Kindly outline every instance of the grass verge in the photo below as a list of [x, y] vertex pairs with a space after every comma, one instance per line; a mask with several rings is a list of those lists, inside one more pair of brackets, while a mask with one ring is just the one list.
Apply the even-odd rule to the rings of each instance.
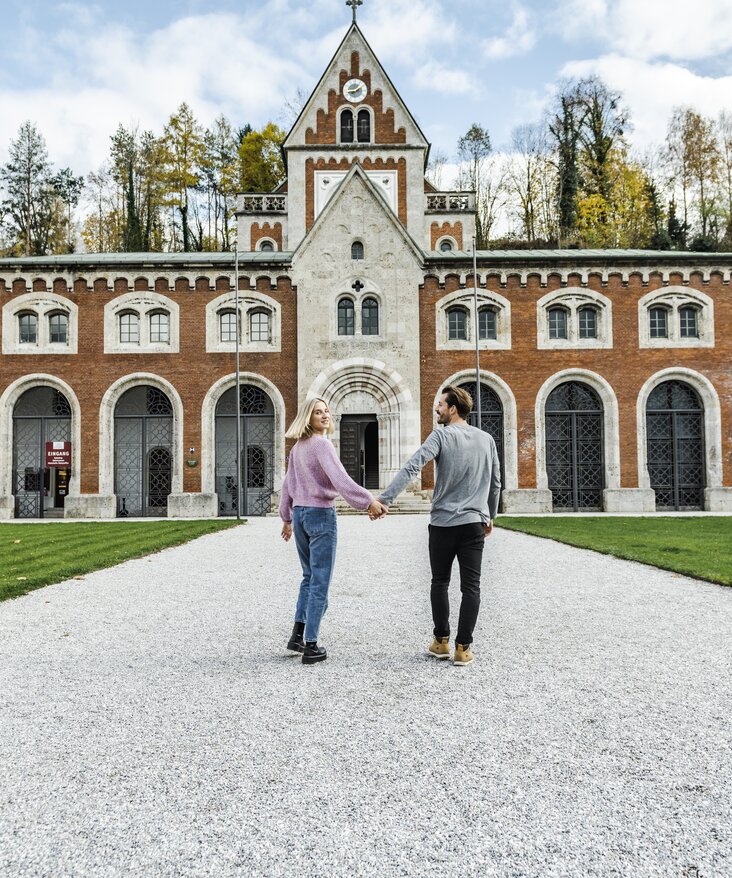
[[40, 587], [111, 566], [132, 558], [137, 558], [212, 533], [238, 525], [236, 521], [213, 519], [200, 521], [174, 520], [159, 522], [144, 522], [9, 524], [0, 524], [0, 601], [21, 595]]
[[626, 559], [636, 561], [724, 585], [732, 585], [732, 517], [571, 517], [563, 516], [541, 517], [520, 517], [500, 516], [495, 524], [500, 527], [550, 539]]

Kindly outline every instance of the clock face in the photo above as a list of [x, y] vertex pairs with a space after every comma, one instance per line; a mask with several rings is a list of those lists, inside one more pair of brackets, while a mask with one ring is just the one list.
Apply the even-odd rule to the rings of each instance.
[[355, 78], [347, 81], [343, 88], [343, 95], [349, 102], [356, 103], [360, 102], [366, 97], [367, 89], [366, 84], [360, 79]]

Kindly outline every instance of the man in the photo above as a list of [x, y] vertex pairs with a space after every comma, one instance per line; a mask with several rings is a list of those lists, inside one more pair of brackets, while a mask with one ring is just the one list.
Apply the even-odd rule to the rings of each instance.
[[491, 534], [498, 508], [500, 489], [500, 468], [496, 445], [492, 436], [468, 424], [466, 420], [472, 408], [472, 400], [469, 394], [460, 388], [445, 386], [436, 407], [438, 426], [401, 470], [378, 499], [388, 507], [429, 461], [435, 460], [437, 469], [429, 529], [429, 551], [432, 574], [431, 601], [434, 624], [434, 639], [428, 652], [439, 659], [450, 659], [449, 597], [448, 590], [453, 562], [456, 556], [459, 564], [462, 598], [453, 661], [456, 666], [468, 666], [474, 659], [471, 646], [480, 603], [480, 580], [484, 539]]

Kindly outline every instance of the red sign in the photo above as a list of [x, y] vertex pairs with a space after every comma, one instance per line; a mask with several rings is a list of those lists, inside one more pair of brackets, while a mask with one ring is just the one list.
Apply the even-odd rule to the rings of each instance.
[[45, 466], [49, 468], [69, 468], [71, 465], [71, 442], [45, 442]]

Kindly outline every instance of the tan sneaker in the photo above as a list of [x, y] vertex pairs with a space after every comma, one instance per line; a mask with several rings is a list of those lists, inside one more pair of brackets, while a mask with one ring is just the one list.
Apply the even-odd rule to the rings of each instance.
[[435, 637], [428, 650], [429, 654], [439, 659], [449, 659], [450, 655], [449, 637], [445, 637], [439, 638]]
[[469, 645], [464, 646], [456, 642], [453, 660], [453, 664], [457, 666], [465, 666], [473, 662], [474, 656]]

